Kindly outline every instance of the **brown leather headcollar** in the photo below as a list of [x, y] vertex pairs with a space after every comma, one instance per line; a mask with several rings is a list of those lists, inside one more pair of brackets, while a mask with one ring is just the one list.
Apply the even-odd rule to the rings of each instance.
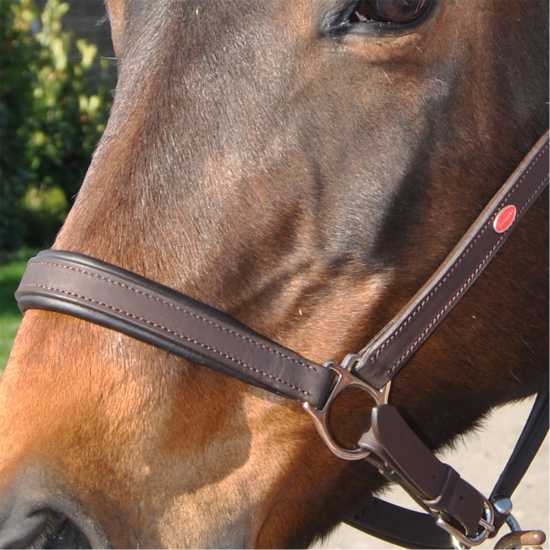
[[[73, 315], [124, 333], [193, 361], [221, 371], [281, 395], [304, 402], [322, 436], [332, 451], [343, 459], [367, 459], [389, 478], [397, 481], [437, 520], [437, 524], [465, 545], [472, 546], [495, 534], [503, 520], [494, 504], [461, 478], [451, 467], [441, 463], [405, 423], [395, 408], [387, 404], [391, 381], [455, 306], [488, 265], [528, 209], [548, 185], [549, 144], [547, 132], [487, 205], [444, 262], [404, 308], [361, 352], [349, 355], [341, 365], [314, 363], [259, 334], [218, 310], [136, 274], [84, 255], [54, 250], [43, 251], [30, 260], [16, 295], [20, 310], [43, 309]], [[343, 449], [332, 439], [326, 420], [330, 404], [339, 391], [350, 385], [359, 386], [370, 393], [379, 405], [372, 410], [372, 429], [361, 438], [356, 449]], [[421, 541], [428, 548], [436, 538], [439, 546], [441, 536]], [[542, 433], [544, 425], [538, 422], [537, 434]]]

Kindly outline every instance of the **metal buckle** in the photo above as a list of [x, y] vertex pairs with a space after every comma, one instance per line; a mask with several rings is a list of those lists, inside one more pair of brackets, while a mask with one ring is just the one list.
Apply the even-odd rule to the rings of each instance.
[[485, 499], [484, 506], [484, 517], [479, 521], [480, 531], [474, 536], [470, 537], [463, 533], [457, 528], [448, 522], [439, 514], [437, 514], [436, 524], [441, 528], [448, 532], [452, 537], [455, 548], [468, 548], [479, 545], [485, 541], [491, 533], [495, 531], [494, 521], [495, 519], [495, 515], [493, 507], [489, 501]]
[[513, 505], [510, 498], [502, 498], [494, 501], [493, 505], [496, 511], [503, 516], [505, 516], [505, 520], [511, 532], [521, 531], [521, 527], [516, 519], [512, 514]]
[[357, 446], [351, 449], [344, 447], [337, 442], [332, 435], [328, 423], [328, 417], [332, 403], [338, 395], [348, 387], [357, 387], [367, 392], [374, 400], [377, 406], [388, 403], [388, 399], [391, 385], [391, 381], [379, 390], [371, 386], [358, 377], [352, 372], [359, 359], [358, 354], [350, 354], [346, 356], [341, 365], [336, 365], [331, 362], [324, 365], [336, 373], [337, 377], [336, 381], [323, 407], [319, 410], [314, 408], [308, 402], [303, 403], [303, 407], [312, 417], [314, 424], [322, 439], [333, 453], [340, 458], [348, 461], [361, 460], [370, 455], [370, 451], [365, 450]]
[[519, 523], [511, 513], [513, 507], [511, 499], [507, 498], [501, 498], [493, 501], [493, 506], [498, 513], [505, 517], [506, 523], [510, 529], [510, 533], [503, 536], [499, 539], [495, 546], [496, 549], [516, 548], [525, 549], [542, 549], [543, 545], [546, 540], [546, 536], [544, 532], [540, 530], [522, 530]]

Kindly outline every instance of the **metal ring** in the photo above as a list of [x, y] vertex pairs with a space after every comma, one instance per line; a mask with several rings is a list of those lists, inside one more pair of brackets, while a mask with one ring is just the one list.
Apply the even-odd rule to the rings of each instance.
[[380, 390], [373, 387], [352, 373], [354, 367], [357, 363], [359, 356], [355, 354], [349, 354], [344, 360], [340, 366], [333, 363], [328, 363], [324, 366], [331, 369], [336, 373], [337, 378], [329, 396], [321, 409], [316, 409], [306, 402], [302, 404], [304, 408], [311, 416], [315, 426], [321, 437], [331, 451], [340, 458], [347, 461], [362, 460], [372, 453], [358, 446], [354, 448], [346, 448], [339, 444], [334, 438], [332, 434], [328, 423], [330, 408], [337, 396], [348, 387], [357, 387], [368, 393], [378, 405], [386, 404], [388, 400], [391, 382], [389, 382]]

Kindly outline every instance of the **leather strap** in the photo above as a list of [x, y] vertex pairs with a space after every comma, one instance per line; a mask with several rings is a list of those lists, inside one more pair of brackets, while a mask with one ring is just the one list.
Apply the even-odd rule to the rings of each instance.
[[308, 402], [318, 409], [322, 406], [332, 385], [334, 375], [330, 369], [316, 364], [258, 334], [224, 313], [164, 286], [110, 264], [76, 253], [49, 250], [40, 253], [28, 263], [27, 269], [15, 295], [21, 311], [34, 308], [51, 310], [79, 317], [121, 332], [190, 360], [210, 367], [287, 397]]
[[[362, 508], [348, 517], [346, 523], [370, 535], [407, 548], [454, 548], [451, 537], [434, 523], [432, 515], [407, 509], [375, 497], [368, 497]], [[505, 498], [510, 499], [544, 440], [548, 430], [548, 390], [537, 396], [528, 419], [516, 444], [514, 450], [493, 489], [489, 500], [493, 502]], [[496, 536], [500, 528], [508, 517], [495, 510], [495, 531], [488, 536], [492, 537]]]
[[[507, 239], [519, 220], [548, 185], [549, 138], [547, 131], [484, 209], [453, 250], [427, 282], [404, 307], [360, 353], [354, 372], [365, 381], [377, 388], [381, 388], [394, 377], [446, 317], [484, 270]], [[503, 233], [508, 219], [513, 222]]]
[[[510, 499], [518, 486], [547, 435], [549, 424], [549, 399], [548, 388], [546, 391], [538, 394], [529, 416], [512, 453], [504, 469], [498, 479], [490, 495], [491, 503], [501, 499]], [[497, 529], [506, 521], [506, 516], [497, 512], [495, 522]]]
[[436, 525], [432, 515], [407, 509], [375, 497], [368, 496], [362, 508], [345, 520], [347, 524], [372, 536], [402, 547], [424, 549], [449, 549], [454, 548], [451, 538], [448, 533]]
[[479, 529], [479, 520], [483, 517], [486, 500], [479, 492], [463, 479], [459, 475], [452, 467], [439, 461], [417, 436], [403, 419], [394, 406], [382, 405], [373, 409], [371, 419], [371, 429], [365, 433], [359, 442], [359, 446], [372, 452], [376, 456], [375, 463], [383, 474], [391, 480], [398, 481], [408, 493], [425, 508], [434, 514], [440, 513], [459, 523], [466, 534], [473, 536]]

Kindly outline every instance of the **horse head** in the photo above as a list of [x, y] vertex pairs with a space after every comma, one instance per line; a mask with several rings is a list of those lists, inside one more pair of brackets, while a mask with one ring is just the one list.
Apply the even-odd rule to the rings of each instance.
[[[118, 82], [111, 117], [75, 203], [55, 243], [55, 248], [88, 254], [136, 272], [214, 306], [312, 360], [322, 362], [361, 348], [397, 311], [434, 270], [545, 128], [547, 118], [547, 3], [543, 1], [368, 0], [182, 1], [106, 0], [118, 62]], [[0, 388], [0, 539], [15, 544], [54, 547], [60, 531], [75, 546], [303, 546], [331, 530], [367, 489], [375, 491], [383, 482], [367, 464], [341, 462], [327, 450], [300, 406], [104, 328], [57, 313], [29, 310], [22, 321]], [[492, 406], [534, 393], [546, 379], [547, 305], [537, 298], [547, 292], [545, 209], [537, 205], [466, 299], [400, 374], [392, 389], [392, 401], [433, 449], [474, 426]], [[350, 406], [352, 396], [342, 397], [342, 438], [352, 437], [369, 407]]]

